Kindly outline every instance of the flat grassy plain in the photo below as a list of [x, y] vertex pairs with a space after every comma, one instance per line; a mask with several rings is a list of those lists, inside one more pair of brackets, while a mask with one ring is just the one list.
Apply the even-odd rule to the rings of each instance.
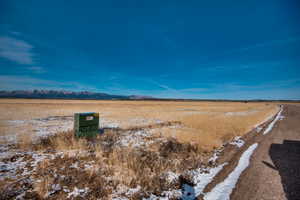
[[[12, 199], [19, 195], [23, 195], [27, 199], [63, 199], [76, 198], [75, 194], [82, 199], [141, 199], [153, 195], [168, 197], [168, 199], [180, 199], [182, 186], [186, 182], [196, 184], [194, 177], [211, 167], [215, 167], [220, 164], [217, 159], [211, 159], [219, 149], [223, 149], [223, 144], [230, 144], [232, 148], [239, 148], [232, 144], [236, 136], [242, 136], [277, 113], [280, 107], [275, 103], [210, 102], [146, 101], [114, 101], [80, 100], [56, 100], [0, 99], [0, 156], [0, 167], [4, 165], [3, 172], [0, 176], [0, 199]], [[100, 128], [105, 132], [92, 139], [75, 138], [72, 130], [73, 124], [73, 115], [77, 112], [98, 112], [100, 116]], [[24, 188], [20, 180], [27, 181]], [[13, 145], [8, 145], [9, 141], [17, 142]], [[173, 191], [168, 193], [164, 191]]]
[[111, 101], [89, 100], [52, 100], [30, 99], [0, 99], [0, 127], [1, 135], [22, 132], [22, 134], [34, 135], [34, 130], [40, 128], [26, 123], [22, 126], [15, 126], [9, 121], [41, 119], [49, 117], [58, 116], [62, 117], [65, 116], [72, 117], [75, 112], [99, 112], [100, 116], [100, 126], [104, 120], [120, 128], [130, 128], [141, 127], [166, 122], [178, 122], [179, 124], [176, 128], [162, 127], [153, 131], [154, 133], [164, 137], [174, 137], [181, 142], [190, 142], [195, 143], [206, 149], [210, 150], [215, 147], [217, 147], [236, 136], [241, 136], [250, 131], [253, 127], [278, 111], [278, 106], [274, 103], [253, 103], [231, 102], [187, 102], [165, 101]]

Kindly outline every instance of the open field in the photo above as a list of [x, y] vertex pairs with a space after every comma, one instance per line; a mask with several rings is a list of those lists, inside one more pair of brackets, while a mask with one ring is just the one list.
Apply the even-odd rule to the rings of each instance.
[[[107, 127], [129, 128], [146, 126], [164, 122], [180, 122], [176, 128], [164, 127], [159, 130], [155, 130], [156, 133], [166, 137], [174, 137], [183, 142], [193, 142], [198, 144], [204, 148], [210, 149], [219, 146], [224, 142], [236, 136], [240, 136], [251, 130], [254, 126], [261, 122], [269, 116], [274, 115], [278, 110], [276, 104], [266, 103], [208, 102], [174, 102], [152, 101], [103, 101], [81, 100], [46, 100], [0, 99], [0, 123], [2, 135], [18, 134], [33, 134], [39, 131], [37, 126], [62, 127], [57, 130], [66, 130], [72, 128], [72, 117], [75, 112], [100, 112], [100, 126]], [[41, 120], [37, 122], [37, 119], [46, 119], [50, 117], [44, 125]], [[47, 134], [47, 129], [43, 128], [44, 132], [40, 134]]]
[[[237, 149], [244, 145], [243, 136], [250, 131], [259, 132], [265, 128], [261, 123], [270, 120], [278, 112], [279, 108], [275, 103], [201, 102], [136, 101], [44, 100], [0, 99], [0, 106], [1, 146], [0, 151], [0, 199], [15, 198], [21, 196], [26, 199], [138, 199], [147, 198], [152, 199], [188, 199], [190, 185], [196, 184], [205, 185], [210, 181], [210, 177], [219, 172], [226, 163], [220, 163], [218, 159], [225, 148]], [[73, 124], [73, 116], [74, 112], [100, 112], [100, 135], [91, 140], [75, 138], [72, 130]], [[197, 196], [201, 193], [205, 186], [198, 188]]]

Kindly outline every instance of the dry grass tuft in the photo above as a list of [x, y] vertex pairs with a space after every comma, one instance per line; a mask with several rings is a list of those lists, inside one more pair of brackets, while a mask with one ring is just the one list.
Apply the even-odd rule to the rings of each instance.
[[[77, 155], [73, 156], [64, 155], [57, 157], [53, 160], [47, 160], [39, 164], [37, 172], [41, 180], [35, 184], [35, 190], [42, 199], [51, 191], [51, 185], [56, 184], [70, 188], [76, 187], [80, 188], [88, 187], [94, 192], [93, 197], [97, 196], [102, 198], [106, 197], [109, 198], [109, 194], [118, 186], [124, 186], [131, 188], [141, 187], [140, 191], [129, 198], [138, 199], [151, 193], [159, 195], [163, 191], [171, 189], [180, 189], [180, 180], [171, 183], [166, 180], [166, 173], [172, 171], [172, 172], [181, 173], [188, 169], [192, 169], [200, 167], [203, 163], [203, 152], [198, 146], [187, 143], [181, 143], [173, 138], [169, 138], [164, 142], [159, 142], [155, 144], [155, 148], [147, 149], [129, 148], [121, 148], [116, 145], [118, 134], [110, 135], [111, 133], [100, 135], [95, 140], [75, 139], [66, 139], [74, 134], [70, 132], [50, 136], [40, 141], [39, 150], [43, 148], [51, 151], [74, 150], [84, 150], [90, 152], [82, 157]], [[62, 181], [53, 174], [58, 174], [66, 176]], [[92, 163], [88, 169], [82, 170], [86, 163]], [[54, 195], [65, 195], [61, 191]], [[74, 169], [69, 167], [76, 164]], [[62, 198], [66, 196], [59, 196]]]
[[86, 138], [78, 138], [74, 136], [74, 132], [72, 131], [67, 131], [69, 132], [58, 133], [54, 135], [47, 137], [40, 138], [39, 142], [36, 144], [34, 144], [34, 148], [37, 150], [42, 149], [50, 149], [58, 151], [66, 151], [73, 150], [84, 151], [88, 149], [89, 148], [89, 144]]
[[[68, 199], [68, 194], [63, 189], [71, 191], [75, 188], [88, 188], [88, 192], [85, 197], [87, 199], [107, 199], [110, 189], [110, 184], [103, 178], [109, 176], [108, 172], [104, 170], [99, 166], [93, 169], [87, 170], [82, 170], [83, 161], [79, 159], [75, 157], [70, 157], [67, 156], [63, 157], [58, 157], [53, 160], [42, 162], [38, 167], [35, 177], [41, 181], [34, 183], [34, 190], [38, 195], [42, 199], [46, 198], [51, 199]], [[84, 161], [91, 161], [93, 157], [85, 157]], [[79, 163], [78, 167], [71, 167], [75, 163]], [[55, 184], [57, 187], [55, 190], [53, 187]]]
[[49, 165], [50, 165], [48, 160], [42, 160], [39, 166], [39, 172], [42, 176], [40, 177], [41, 179], [37, 181], [35, 181], [34, 186], [34, 190], [38, 195], [39, 196], [43, 199], [48, 195], [50, 188], [53, 182], [53, 180], [49, 174], [48, 173], [48, 169]]

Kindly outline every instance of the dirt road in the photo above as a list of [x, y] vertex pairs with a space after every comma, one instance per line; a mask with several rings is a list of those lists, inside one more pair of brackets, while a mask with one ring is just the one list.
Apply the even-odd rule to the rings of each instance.
[[236, 186], [230, 197], [231, 200], [263, 200], [279, 200], [283, 199], [292, 200], [300, 200], [300, 106], [285, 105], [282, 115], [286, 118], [282, 120], [277, 121], [271, 132], [261, 137], [258, 142], [258, 146], [254, 153], [253, 153], [249, 167], [242, 173]]

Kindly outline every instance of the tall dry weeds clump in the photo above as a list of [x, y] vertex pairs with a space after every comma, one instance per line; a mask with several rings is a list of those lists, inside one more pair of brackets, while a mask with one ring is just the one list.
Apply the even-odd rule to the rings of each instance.
[[50, 149], [58, 151], [66, 151], [73, 150], [84, 151], [88, 149], [89, 148], [89, 144], [87, 139], [85, 138], [78, 138], [74, 136], [74, 132], [73, 131], [69, 131], [67, 132], [57, 133], [57, 134], [46, 137], [40, 138], [39, 142], [35, 145], [35, 149], [39, 150], [42, 149]]
[[[121, 136], [116, 133], [110, 132], [99, 136], [93, 140], [75, 139], [75, 141], [68, 137], [72, 137], [72, 133], [68, 132], [52, 136], [46, 139], [41, 140], [40, 148], [56, 150], [68, 149], [83, 149], [90, 152], [79, 157], [79, 154], [72, 155], [66, 154], [56, 158], [48, 165], [41, 164], [38, 169], [40, 176], [43, 181], [36, 184], [36, 189], [41, 197], [49, 192], [49, 185], [57, 184], [71, 188], [75, 186], [81, 181], [80, 187], [87, 187], [97, 193], [104, 195], [108, 195], [119, 186], [125, 186], [129, 188], [141, 187], [140, 191], [134, 198], [139, 199], [153, 193], [158, 195], [163, 191], [171, 189], [180, 189], [180, 181], [170, 182], [167, 179], [168, 172], [182, 173], [188, 169], [194, 169], [200, 167], [203, 163], [203, 151], [197, 146], [186, 143], [179, 143], [175, 138], [169, 138], [164, 141], [153, 144], [151, 148], [143, 148], [119, 147], [117, 138]], [[53, 172], [66, 176], [73, 176], [67, 182], [53, 177]], [[101, 190], [97, 184], [100, 181], [101, 183]], [[87, 164], [91, 166], [83, 170]], [[64, 195], [60, 191], [59, 195]]]
[[160, 192], [171, 188], [180, 189], [179, 181], [171, 183], [167, 181], [165, 176], [167, 172], [175, 172], [180, 173], [191, 168], [193, 169], [198, 167], [202, 164], [202, 152], [198, 147], [187, 144], [178, 143], [175, 139], [169, 138], [166, 142], [156, 144], [156, 148], [152, 150], [139, 148], [116, 148], [107, 154], [103, 154], [101, 151], [95, 154], [100, 154], [101, 160], [105, 156], [104, 160], [109, 168], [113, 170], [114, 177], [123, 185], [132, 188], [140, 186], [141, 190], [149, 193], [160, 194]]
[[39, 165], [39, 174], [41, 175], [42, 179], [40, 179], [34, 182], [34, 191], [42, 198], [46, 198], [48, 193], [49, 193], [50, 187], [51, 186], [53, 182], [53, 177], [52, 179], [48, 172], [48, 168], [50, 164], [49, 165], [49, 160], [43, 160]]

